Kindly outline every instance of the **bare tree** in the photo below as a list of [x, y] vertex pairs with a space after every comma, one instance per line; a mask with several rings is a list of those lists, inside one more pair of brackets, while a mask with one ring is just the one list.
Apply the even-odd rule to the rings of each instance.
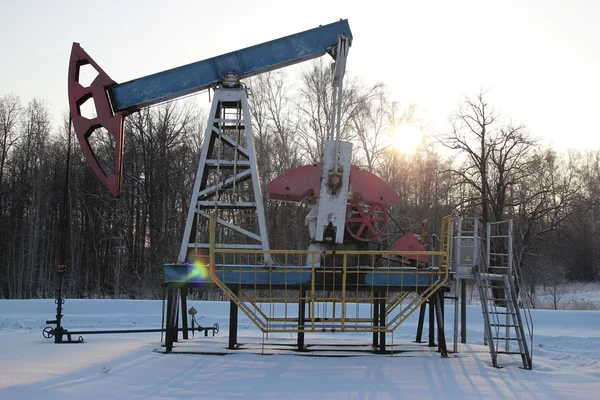
[[[333, 117], [331, 113], [331, 86], [332, 78], [330, 68], [321, 60], [317, 60], [309, 65], [301, 75], [299, 91], [297, 98], [297, 106], [300, 112], [297, 135], [299, 144], [305, 153], [310, 163], [316, 163], [320, 161], [324, 143], [330, 130]], [[371, 101], [381, 84], [376, 84], [372, 87], [365, 87], [359, 79], [345, 77], [342, 101], [342, 115], [340, 123], [340, 140], [352, 141], [356, 139], [356, 132], [352, 120], [357, 114], [365, 109]]]
[[19, 97], [13, 94], [0, 96], [0, 207], [2, 204], [2, 186], [5, 167], [9, 152], [18, 140], [17, 131], [17, 124], [21, 111], [21, 105]]
[[[271, 180], [288, 171], [305, 163], [304, 152], [296, 139], [299, 122], [298, 113], [294, 103], [291, 86], [286, 75], [282, 70], [265, 74], [258, 75], [250, 80], [251, 95], [249, 106], [257, 151], [257, 162], [260, 175], [265, 213], [270, 234], [271, 246], [275, 248], [296, 248], [304, 246], [306, 234], [298, 234], [298, 230], [303, 231], [304, 227], [305, 206], [278, 201], [269, 201], [267, 185]], [[298, 227], [295, 231], [286, 228], [290, 226]]]
[[490, 218], [490, 185], [488, 171], [490, 160], [491, 147], [495, 140], [495, 133], [492, 128], [499, 117], [486, 100], [484, 91], [480, 91], [473, 99], [466, 97], [459, 106], [458, 110], [451, 118], [452, 129], [450, 133], [441, 136], [440, 141], [442, 145], [454, 151], [458, 152], [457, 156], [464, 159], [464, 163], [459, 162], [460, 168], [454, 167], [450, 171], [457, 175], [467, 184], [477, 191], [478, 198], [469, 200], [478, 202], [481, 207], [484, 225]]
[[398, 102], [390, 100], [382, 84], [378, 84], [368, 90], [372, 93], [363, 95], [363, 105], [350, 117], [350, 123], [356, 135], [355, 158], [361, 159], [365, 165], [366, 169], [373, 173], [379, 165], [381, 155], [390, 147], [394, 132], [400, 125], [412, 122], [417, 108], [413, 104], [403, 109]]
[[[458, 152], [455, 159], [455, 165], [449, 170], [461, 179], [463, 185], [474, 190], [474, 196], [469, 194], [461, 200], [461, 209], [476, 206], [475, 214], [481, 213], [484, 226], [489, 222], [500, 221], [509, 218], [515, 218], [517, 265], [521, 270], [532, 265], [527, 263], [542, 236], [557, 229], [558, 225], [567, 215], [578, 190], [572, 184], [570, 174], [563, 174], [556, 168], [554, 153], [547, 151], [536, 151], [538, 144], [536, 140], [531, 138], [524, 126], [511, 123], [503, 123], [499, 116], [488, 103], [485, 97], [486, 92], [481, 91], [472, 99], [466, 98], [452, 119], [452, 131], [440, 138], [443, 145]], [[506, 253], [507, 248], [493, 249], [492, 253]], [[535, 290], [535, 282], [531, 282], [531, 291]], [[500, 260], [496, 260], [492, 265], [499, 265]]]

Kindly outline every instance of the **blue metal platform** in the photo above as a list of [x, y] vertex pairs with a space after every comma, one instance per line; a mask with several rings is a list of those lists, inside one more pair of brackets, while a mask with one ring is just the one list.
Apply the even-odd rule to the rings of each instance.
[[[346, 283], [347, 287], [365, 290], [374, 286], [379, 287], [409, 288], [428, 287], [443, 279], [445, 275], [436, 268], [414, 268], [406, 267], [382, 268], [373, 268], [367, 266], [363, 267], [347, 267]], [[216, 274], [219, 280], [225, 285], [238, 286], [290, 286], [311, 285], [313, 276], [311, 267], [279, 267], [223, 265], [216, 265]], [[164, 268], [165, 284], [180, 284], [203, 285], [212, 283], [210, 278], [204, 277], [197, 273], [197, 267], [189, 264], [166, 264]], [[338, 267], [334, 269], [316, 269], [314, 275], [316, 284], [321, 284], [326, 281], [330, 284], [334, 281], [341, 285], [343, 269]], [[449, 286], [451, 282], [446, 282], [445, 286]]]

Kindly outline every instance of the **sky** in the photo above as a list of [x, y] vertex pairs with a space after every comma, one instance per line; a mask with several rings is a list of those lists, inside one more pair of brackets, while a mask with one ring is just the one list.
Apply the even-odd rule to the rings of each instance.
[[25, 104], [35, 96], [48, 101], [57, 124], [61, 115], [67, 111], [67, 69], [72, 42], [78, 42], [115, 82], [123, 82], [337, 21], [341, 18], [348, 19], [354, 36], [347, 67], [349, 74], [360, 77], [368, 83], [382, 82], [387, 85], [391, 97], [402, 104], [416, 104], [421, 118], [431, 131], [441, 133], [449, 129], [448, 119], [464, 96], [472, 96], [484, 89], [490, 102], [507, 120], [526, 125], [531, 135], [558, 150], [600, 148], [600, 129], [596, 123], [600, 108], [600, 0], [465, 0], [325, 1], [305, 0], [296, 2], [257, 0], [252, 1], [150, 0], [137, 1], [1, 0], [0, 27], [0, 94], [16, 93]]

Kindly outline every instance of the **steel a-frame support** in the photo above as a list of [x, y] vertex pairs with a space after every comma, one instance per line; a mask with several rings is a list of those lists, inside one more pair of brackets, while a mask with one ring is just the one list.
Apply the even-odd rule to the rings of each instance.
[[[216, 248], [269, 250], [267, 229], [248, 106], [246, 89], [241, 85], [236, 88], [228, 88], [220, 87], [215, 89], [209, 120], [206, 129], [187, 220], [178, 260], [181, 264], [188, 262], [190, 253], [202, 249], [206, 253], [209, 247], [208, 220], [211, 214], [215, 215], [217, 237]], [[264, 263], [271, 264], [269, 253], [264, 253]]]

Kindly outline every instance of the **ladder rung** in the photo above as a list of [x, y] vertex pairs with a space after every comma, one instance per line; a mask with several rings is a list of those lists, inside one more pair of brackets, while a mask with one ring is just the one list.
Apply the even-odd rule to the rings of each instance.
[[232, 168], [235, 166], [239, 168], [246, 168], [250, 167], [250, 162], [246, 160], [236, 160], [238, 161], [230, 160], [224, 160], [208, 159], [210, 160], [206, 160], [206, 165], [210, 167], [216, 167], [218, 166], [222, 168]]
[[236, 119], [220, 118], [216, 118], [215, 117], [214, 122], [221, 123], [230, 123], [232, 124], [243, 123], [243, 120], [241, 119]]
[[514, 313], [508, 312], [504, 312], [490, 311], [489, 314], [493, 314], [506, 315], [511, 315]]
[[[262, 245], [258, 244], [255, 245], [251, 244], [218, 244], [218, 242], [215, 246], [216, 249], [224, 249], [247, 250], [261, 250], [263, 249]], [[210, 248], [210, 245], [206, 243], [189, 243], [187, 247], [190, 248]]]
[[510, 236], [506, 235], [490, 235], [490, 238], [507, 238]]
[[201, 208], [215, 208], [213, 207], [224, 209], [241, 209], [256, 208], [256, 202], [236, 202], [218, 201], [202, 200], [197, 202], [197, 205]]
[[515, 325], [507, 324], [495, 324], [491, 323], [490, 325], [492, 326], [503, 327], [515, 327], [515, 328], [519, 326]]
[[494, 280], [503, 280], [504, 276], [504, 274], [483, 273], [480, 273], [480, 277], [483, 279]]
[[524, 353], [519, 352], [503, 351], [496, 351], [497, 354], [503, 354], [520, 355], [524, 355]]
[[492, 337], [492, 339], [499, 340], [513, 340], [520, 341], [520, 339], [518, 338], [514, 338], [498, 337]]

